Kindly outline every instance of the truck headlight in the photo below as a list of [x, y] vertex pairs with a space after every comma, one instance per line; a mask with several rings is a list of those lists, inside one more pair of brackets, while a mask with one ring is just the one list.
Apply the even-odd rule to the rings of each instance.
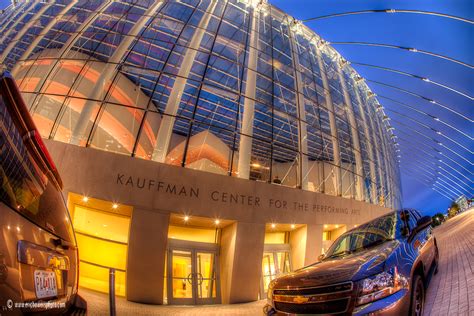
[[380, 299], [386, 297], [395, 293], [401, 289], [407, 286], [408, 282], [407, 282], [406, 278], [399, 274], [396, 266], [391, 269], [383, 272], [371, 277], [364, 279], [360, 281], [360, 289], [359, 296], [357, 300], [357, 305], [363, 305]]
[[271, 281], [268, 286], [267, 295], [267, 300], [268, 304], [272, 304], [273, 303], [272, 300], [273, 289], [275, 282], [273, 281]]

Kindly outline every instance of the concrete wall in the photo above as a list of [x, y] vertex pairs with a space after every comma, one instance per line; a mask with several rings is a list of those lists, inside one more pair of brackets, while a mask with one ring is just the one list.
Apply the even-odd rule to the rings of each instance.
[[128, 246], [126, 296], [128, 300], [133, 301], [150, 304], [163, 304], [164, 269], [168, 236], [169, 214], [165, 214], [146, 210], [134, 209], [132, 215], [130, 227], [130, 236]]
[[[221, 285], [222, 303], [234, 303], [255, 300], [258, 296], [261, 273], [261, 263], [263, 252], [265, 223], [293, 223], [306, 225], [305, 230], [295, 232], [290, 240], [295, 250], [292, 255], [295, 268], [315, 262], [322, 249], [322, 224], [345, 224], [351, 227], [387, 213], [390, 209], [358, 201], [276, 185], [178, 167], [88, 148], [80, 147], [49, 140], [44, 140], [58, 168], [64, 183], [64, 190], [133, 206], [134, 210], [131, 223], [127, 278], [127, 298], [134, 301], [148, 303], [161, 303], [168, 220], [170, 213], [185, 213], [189, 215], [232, 220], [236, 222], [223, 229], [220, 248]], [[153, 273], [146, 273], [147, 279], [143, 271], [153, 269]]]

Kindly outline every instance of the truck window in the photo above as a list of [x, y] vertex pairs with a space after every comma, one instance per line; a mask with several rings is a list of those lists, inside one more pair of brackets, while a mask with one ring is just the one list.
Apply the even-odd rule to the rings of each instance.
[[11, 116], [9, 109], [13, 108], [14, 104], [9, 103], [7, 109], [7, 104], [11, 100], [3, 93], [7, 92], [2, 88], [0, 92], [0, 200], [14, 210], [20, 213], [44, 229], [70, 242], [74, 242], [73, 232], [66, 206], [61, 192], [41, 169], [31, 154]]

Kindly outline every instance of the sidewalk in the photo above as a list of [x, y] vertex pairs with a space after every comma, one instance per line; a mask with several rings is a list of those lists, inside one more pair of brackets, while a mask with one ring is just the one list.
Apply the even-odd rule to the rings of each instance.
[[433, 277], [427, 291], [424, 315], [436, 316], [437, 315], [474, 315], [474, 208], [449, 220], [434, 230], [440, 253], [440, 264], [438, 274]]

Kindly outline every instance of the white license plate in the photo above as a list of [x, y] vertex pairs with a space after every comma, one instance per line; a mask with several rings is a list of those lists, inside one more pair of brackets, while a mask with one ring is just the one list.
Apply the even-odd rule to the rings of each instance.
[[39, 270], [35, 270], [34, 275], [35, 282], [36, 298], [44, 298], [57, 296], [57, 289], [56, 276], [53, 271]]

